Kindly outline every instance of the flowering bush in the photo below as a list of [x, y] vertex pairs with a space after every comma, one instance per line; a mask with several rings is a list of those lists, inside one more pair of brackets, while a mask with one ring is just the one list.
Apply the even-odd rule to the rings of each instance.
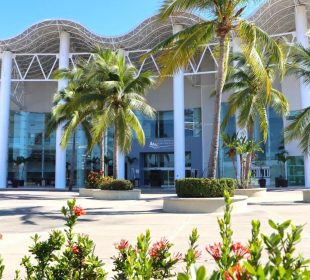
[[[94, 255], [94, 250], [95, 244], [87, 235], [77, 234], [73, 230], [80, 216], [85, 215], [85, 210], [81, 207], [76, 205], [76, 201], [74, 199], [67, 202], [67, 207], [62, 207], [62, 212], [66, 219], [66, 229], [62, 232], [58, 230], [55, 230], [51, 232], [47, 240], [41, 241], [38, 235], [36, 235], [32, 238], [34, 243], [29, 250], [32, 256], [25, 256], [22, 260], [21, 265], [25, 268], [26, 274], [26, 279], [49, 279], [53, 280], [60, 279], [69, 279], [74, 280], [81, 279], [96, 280], [105, 279], [106, 274], [103, 268], [103, 264], [98, 257]], [[15, 279], [21, 279], [19, 276], [19, 271], [17, 270]]]
[[[296, 245], [301, 239], [302, 226], [296, 226], [292, 225], [291, 221], [286, 221], [278, 225], [270, 219], [269, 224], [275, 231], [269, 236], [260, 233], [260, 223], [257, 219], [252, 221], [252, 236], [247, 245], [232, 241], [233, 232], [231, 226], [231, 201], [227, 192], [225, 198], [226, 204], [224, 218], [218, 218], [218, 222], [222, 241], [206, 247], [206, 251], [210, 254], [215, 261], [218, 268], [211, 273], [211, 276], [207, 276], [206, 268], [202, 266], [197, 268], [192, 265], [191, 269], [185, 273], [178, 274], [178, 280], [188, 280], [192, 279], [199, 280], [215, 279], [234, 280], [240, 280], [255, 279], [259, 280], [272, 279], [281, 279], [285, 280], [296, 279], [310, 279], [310, 273], [307, 267], [310, 261], [304, 259], [299, 255], [293, 255], [296, 249]], [[265, 264], [262, 263], [261, 256], [264, 249], [263, 244], [265, 246], [269, 261]]]
[[[260, 233], [260, 221], [252, 220], [252, 235], [250, 240], [245, 244], [233, 241], [233, 231], [231, 225], [231, 199], [226, 191], [225, 196], [226, 205], [224, 215], [218, 219], [221, 241], [207, 246], [206, 251], [213, 259], [217, 265], [216, 269], [208, 275], [205, 266], [196, 267], [196, 263], [203, 253], [197, 249], [199, 236], [197, 229], [193, 229], [189, 239], [189, 247], [184, 256], [180, 253], [172, 254], [171, 249], [173, 244], [164, 238], [152, 244], [149, 230], [137, 237], [137, 244], [131, 245], [127, 240], [123, 239], [114, 246], [118, 252], [113, 258], [114, 270], [113, 280], [133, 280], [170, 279], [176, 276], [178, 280], [269, 280], [273, 279], [286, 280], [310, 280], [310, 273], [307, 267], [310, 261], [295, 253], [297, 243], [301, 240], [302, 226], [294, 226], [290, 220], [279, 224], [269, 219], [269, 224], [273, 231], [269, 236]], [[49, 280], [60, 280], [64, 279], [73, 280], [81, 279], [92, 280], [99, 280], [106, 279], [106, 273], [103, 269], [103, 264], [94, 253], [95, 244], [87, 235], [77, 234], [73, 230], [79, 218], [87, 213], [83, 208], [77, 205], [75, 200], [69, 200], [66, 207], [61, 208], [66, 220], [66, 228], [64, 232], [57, 230], [51, 232], [47, 240], [41, 241], [37, 234], [32, 238], [34, 243], [28, 251], [32, 254], [23, 258], [21, 264], [25, 270], [26, 280], [44, 279]], [[182, 261], [186, 264], [182, 272], [177, 274], [174, 266]], [[264, 250], [268, 258], [267, 262], [263, 263], [261, 256]], [[0, 279], [3, 273], [4, 267], [0, 259]], [[21, 280], [19, 271], [16, 272], [15, 280]]]
[[137, 279], [142, 279], [146, 280], [151, 279], [168, 279], [175, 276], [177, 274], [173, 271], [174, 265], [182, 259], [182, 254], [171, 255], [170, 248], [174, 245], [167, 240], [163, 239], [151, 245], [150, 231], [148, 229], [145, 234], [138, 235], [136, 246], [132, 246], [127, 240], [122, 240], [114, 246], [118, 251], [118, 255], [113, 257], [114, 268], [113, 271], [117, 274], [112, 278], [116, 280]]
[[96, 171], [91, 171], [88, 175], [86, 182], [86, 187], [90, 189], [99, 189], [107, 184], [108, 184], [114, 181], [113, 177], [105, 176], [104, 175], [103, 171], [95, 172]]

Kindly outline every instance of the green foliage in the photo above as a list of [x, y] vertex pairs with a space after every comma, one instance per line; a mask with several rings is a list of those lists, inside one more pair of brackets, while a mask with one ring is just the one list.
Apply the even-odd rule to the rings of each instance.
[[104, 174], [102, 171], [98, 172], [91, 171], [88, 175], [86, 182], [86, 188], [91, 189], [99, 189], [110, 183], [114, 180], [113, 177], [108, 176], [104, 176]]
[[197, 260], [201, 255], [201, 251], [198, 250], [198, 246], [197, 241], [198, 243], [199, 236], [197, 228], [194, 228], [192, 231], [191, 235], [189, 237], [189, 248], [185, 254], [183, 261], [185, 262], [186, 266], [185, 271], [186, 272], [181, 275], [185, 275], [181, 277], [183, 277], [187, 276], [188, 278], [190, 275], [190, 268], [195, 264]]
[[[251, 139], [247, 139], [247, 137], [239, 137], [238, 134], [234, 134], [231, 136], [222, 132], [223, 147], [228, 149], [227, 153], [232, 162], [234, 168], [237, 181], [239, 188], [248, 188], [251, 178], [251, 172], [250, 168], [251, 166], [252, 160], [254, 160], [258, 152], [263, 152], [261, 147], [262, 141], [258, 142]], [[236, 160], [238, 156], [240, 160], [239, 177], [237, 172], [238, 168], [236, 165]]]
[[[24, 267], [26, 274], [25, 280], [45, 279], [52, 280], [70, 279], [73, 280], [83, 279], [96, 280], [104, 280], [106, 274], [102, 267], [103, 263], [98, 257], [94, 255], [94, 242], [86, 235], [80, 234], [76, 234], [73, 229], [77, 222], [79, 217], [85, 214], [85, 210], [77, 205], [75, 200], [67, 200], [67, 207], [63, 207], [61, 210], [66, 220], [66, 229], [62, 232], [56, 229], [50, 233], [47, 240], [41, 241], [37, 233], [32, 239], [34, 244], [29, 248], [30, 256], [26, 256], [22, 259], [21, 266]], [[21, 279], [17, 270], [15, 280]]]
[[114, 280], [141, 279], [145, 280], [156, 279], [169, 279], [175, 276], [173, 269], [175, 265], [180, 259], [180, 255], [172, 256], [170, 248], [174, 245], [165, 239], [162, 239], [151, 246], [151, 239], [150, 232], [148, 229], [145, 234], [140, 234], [137, 238], [137, 242], [135, 247], [129, 244], [129, 242], [125, 240], [121, 240], [119, 244], [115, 244], [118, 251], [118, 255], [113, 257], [114, 269], [115, 275], [113, 278]]
[[133, 189], [133, 185], [131, 181], [127, 180], [124, 180], [115, 179], [106, 182], [100, 186], [101, 190], [131, 190]]
[[224, 190], [228, 191], [230, 195], [233, 195], [236, 185], [236, 180], [228, 178], [217, 179], [197, 178], [184, 178], [186, 179], [176, 180], [175, 184], [178, 197], [196, 198], [213, 197], [224, 197]]
[[212, 137], [208, 167], [208, 178], [215, 178], [217, 167], [219, 143], [221, 106], [223, 89], [228, 71], [228, 63], [230, 47], [230, 43], [233, 37], [239, 39], [240, 47], [249, 66], [254, 74], [254, 80], [264, 88], [267, 98], [270, 98], [272, 89], [272, 83], [269, 78], [269, 73], [265, 67], [264, 58], [261, 54], [262, 50], [270, 56], [269, 64], [274, 65], [274, 69], [279, 70], [281, 77], [285, 68], [283, 51], [277, 42], [268, 36], [268, 34], [251, 22], [244, 19], [244, 12], [247, 6], [251, 4], [254, 0], [205, 1], [207, 0], [164, 0], [160, 12], [160, 18], [166, 20], [173, 15], [185, 12], [196, 12], [209, 15], [206, 20], [202, 20], [176, 33], [156, 46], [143, 58], [156, 53], [161, 72], [161, 80], [185, 68], [189, 63], [198, 53], [202, 53], [206, 45], [214, 40], [219, 43], [215, 50], [215, 54], [218, 62], [216, 85], [216, 94], [214, 97], [214, 113]]
[[0, 257], [0, 279], [2, 279], [3, 275], [3, 274], [5, 267], [3, 264], [3, 260], [1, 256]]
[[[308, 154], [310, 153], [310, 105], [308, 107], [300, 111], [296, 118], [286, 127], [285, 132], [285, 138], [289, 141], [295, 140], [299, 140], [299, 146], [303, 152], [303, 153]], [[310, 48], [307, 49], [299, 45], [291, 47], [291, 54], [289, 58], [289, 72], [293, 73], [299, 77], [303, 79], [303, 81], [306, 85], [310, 85]]]

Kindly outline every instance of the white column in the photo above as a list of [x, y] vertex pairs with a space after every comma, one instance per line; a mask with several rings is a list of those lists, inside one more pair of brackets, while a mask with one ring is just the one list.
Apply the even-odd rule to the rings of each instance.
[[125, 179], [125, 155], [124, 153], [119, 151], [117, 156], [118, 158], [118, 175], [117, 179]]
[[[60, 145], [63, 133], [63, 125], [60, 125], [56, 131], [56, 155], [55, 178], [55, 189], [64, 189], [66, 186], [66, 149], [63, 149]], [[59, 63], [59, 69], [65, 69], [69, 67], [69, 63], [70, 41], [70, 37], [69, 33], [65, 32], [60, 32], [60, 40]], [[64, 89], [67, 85], [67, 80], [63, 79], [58, 81], [58, 90]]]
[[[175, 179], [180, 179], [185, 178], [185, 142], [184, 119], [184, 74], [182, 70], [181, 70], [173, 75], [173, 98], [174, 120], [174, 175]], [[173, 25], [173, 33], [176, 34], [182, 30], [182, 25]]]
[[[298, 41], [303, 47], [308, 48], [309, 48], [310, 44], [309, 43], [309, 39], [307, 35], [308, 29], [307, 15], [306, 8], [304, 5], [298, 5], [295, 9], [295, 18], [296, 32], [296, 36]], [[305, 84], [303, 80], [304, 79], [300, 79], [301, 104], [302, 109], [306, 108], [310, 106], [310, 87]], [[304, 160], [305, 183], [305, 187], [310, 188], [310, 157], [305, 155]]]
[[8, 159], [8, 155], [9, 133], [9, 125], [10, 103], [11, 85], [12, 63], [12, 52], [6, 51], [2, 53], [1, 79], [0, 102], [0, 188], [7, 188]]

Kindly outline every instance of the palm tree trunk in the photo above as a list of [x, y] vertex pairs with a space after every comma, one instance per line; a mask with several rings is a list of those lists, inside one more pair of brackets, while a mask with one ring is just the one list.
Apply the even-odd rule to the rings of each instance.
[[114, 142], [113, 159], [113, 175], [114, 179], [117, 179], [118, 175], [118, 131], [116, 127], [115, 126], [114, 133]]
[[104, 132], [101, 140], [100, 155], [100, 171], [102, 171], [104, 175], [108, 175], [104, 173], [105, 171], [105, 139]]
[[208, 172], [207, 174], [208, 178], [216, 178], [218, 160], [219, 144], [220, 123], [221, 119], [221, 108], [222, 94], [223, 88], [225, 81], [225, 42], [226, 36], [220, 36], [220, 56], [218, 66], [218, 75], [217, 79], [216, 92], [214, 108], [214, 114], [213, 133], [210, 152], [208, 166]]
[[76, 149], [76, 133], [74, 133], [73, 136], [72, 148], [71, 163], [70, 174], [69, 187], [69, 191], [72, 191], [74, 183], [74, 179], [75, 165]]
[[[250, 153], [249, 153], [246, 158], [245, 171], [244, 177], [245, 176], [246, 187], [248, 187], [248, 186], [250, 182], [250, 172], [252, 160], [252, 156], [254, 156]], [[248, 127], [248, 140], [253, 140], [253, 135], [254, 133], [253, 126], [251, 123]]]

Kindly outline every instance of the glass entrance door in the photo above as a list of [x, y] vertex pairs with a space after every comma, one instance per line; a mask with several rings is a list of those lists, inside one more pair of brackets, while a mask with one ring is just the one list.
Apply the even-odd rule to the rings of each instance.
[[[155, 188], [165, 188], [174, 187], [174, 153], [147, 153], [143, 155], [144, 167], [143, 173], [144, 175], [144, 186], [147, 186]], [[186, 153], [186, 171], [190, 173], [191, 161], [190, 153]]]

